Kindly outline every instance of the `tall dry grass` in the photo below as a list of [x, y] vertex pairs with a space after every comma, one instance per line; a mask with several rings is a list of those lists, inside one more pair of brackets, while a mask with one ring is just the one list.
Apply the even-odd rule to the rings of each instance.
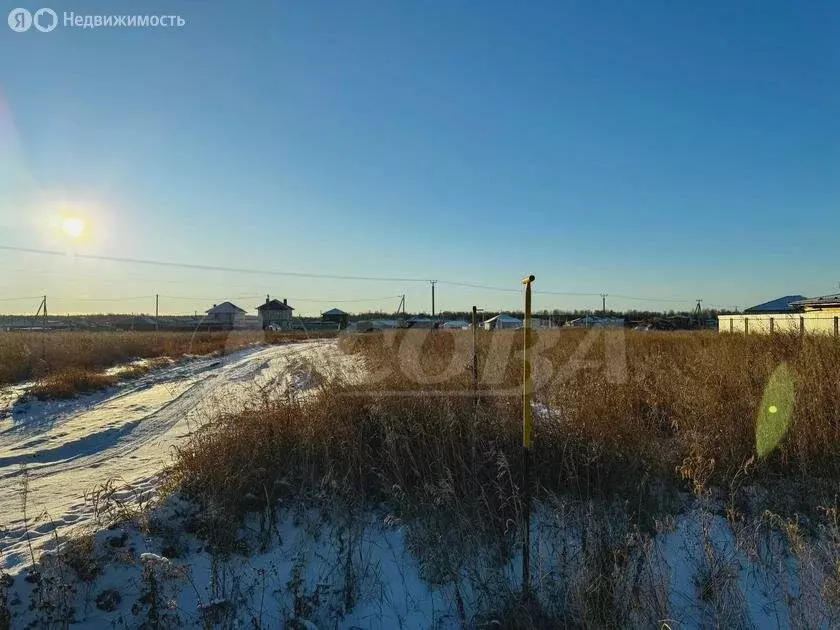
[[258, 331], [232, 331], [228, 332], [103, 332], [52, 332], [48, 333], [18, 332], [0, 333], [0, 385], [36, 379], [55, 373], [71, 370], [100, 370], [132, 359], [163, 357], [177, 358], [187, 354], [203, 354], [234, 349], [256, 343], [278, 343], [315, 337], [330, 336], [335, 334], [319, 331], [314, 333]]
[[[719, 335], [715, 333], [663, 333], [544, 331], [534, 334], [533, 355], [536, 400], [544, 402], [551, 411], [550, 420], [535, 424], [535, 443], [553, 444], [560, 435], [582, 441], [588, 448], [660, 473], [683, 464], [707, 468], [706, 481], [728, 483], [746, 468], [759, 474], [797, 476], [807, 479], [817, 476], [840, 477], [840, 342], [826, 337]], [[388, 375], [379, 382], [380, 389], [407, 392], [431, 388], [470, 390], [471, 345], [454, 334], [417, 335], [413, 340], [409, 332], [389, 339], [357, 336], [345, 347], [364, 356], [372, 372]], [[784, 361], [795, 376], [795, 410], [787, 437], [765, 461], [755, 461], [755, 427], [765, 389], [774, 370]], [[481, 333], [478, 342], [479, 391], [511, 398], [519, 397], [522, 371], [521, 332]], [[408, 346], [419, 347], [420, 371], [430, 375], [452, 369], [452, 377], [431, 386], [412, 382]]]
[[[738, 556], [716, 551], [711, 532], [715, 515], [724, 515], [763, 571], [792, 561], [786, 549], [775, 556], [762, 546], [784, 532], [803, 572], [830, 567], [832, 574], [779, 595], [790, 609], [793, 627], [830, 627], [838, 617], [826, 616], [836, 600], [837, 520], [835, 504], [839, 475], [840, 344], [831, 339], [784, 337], [738, 337], [691, 333], [592, 335], [585, 332], [543, 332], [534, 339], [535, 413], [532, 479], [539, 544], [549, 547], [538, 559], [531, 596], [525, 597], [512, 586], [505, 567], [515, 566], [522, 538], [523, 476], [521, 437], [521, 332], [482, 333], [478, 339], [479, 382], [473, 387], [470, 332], [396, 332], [342, 337], [341, 348], [360, 357], [369, 378], [360, 385], [314, 378], [317, 389], [308, 395], [259, 400], [243, 411], [214, 418], [178, 451], [167, 482], [207, 509], [192, 511], [183, 528], [208, 540], [213, 559], [248, 550], [257, 538], [266, 550], [279, 533], [278, 506], [324, 509], [324, 517], [338, 523], [365, 522], [372, 510], [388, 524], [402, 522], [403, 540], [425, 582], [452, 587], [462, 627], [585, 628], [659, 627], [672, 624], [672, 595], [692, 598], [692, 586], [685, 592], [672, 592], [667, 563], [691, 560], [687, 549], [663, 560], [655, 540], [675, 527], [677, 513], [690, 508], [696, 517], [703, 557], [690, 565], [698, 602], [697, 625], [747, 627], [737, 577], [742, 569]], [[796, 378], [794, 414], [787, 434], [765, 459], [756, 458], [756, 423], [769, 377], [783, 361]], [[240, 529], [245, 514], [260, 514], [258, 537], [252, 521]], [[460, 586], [470, 585], [470, 615], [463, 605]], [[824, 533], [803, 544], [809, 522]]]
[[[815, 510], [835, 496], [840, 468], [840, 345], [833, 339], [782, 337], [743, 337], [697, 333], [625, 333], [621, 339], [556, 331], [543, 333], [534, 340], [542, 360], [535, 361], [536, 399], [547, 407], [537, 410], [534, 429], [533, 480], [536, 497], [563, 496], [582, 501], [619, 499], [631, 505], [639, 522], [651, 522], [658, 513], [670, 510], [678, 492], [716, 492], [738, 502], [741, 490], [757, 483], [775, 488], [764, 505], [742, 507], [778, 511]], [[428, 516], [444, 505], [460, 506], [452, 513], [478, 515], [493, 533], [508, 532], [521, 504], [521, 332], [485, 333], [479, 337], [479, 388], [473, 396], [470, 333], [410, 332], [351, 336], [341, 340], [345, 350], [362, 356], [372, 379], [358, 387], [330, 383], [307, 402], [273, 401], [258, 409], [220, 418], [179, 452], [174, 477], [193, 493], [235, 515], [294, 496], [323, 497], [367, 505], [385, 503], [405, 512]], [[755, 428], [765, 386], [774, 368], [787, 361], [796, 377], [795, 411], [788, 431], [777, 449], [762, 461], [755, 458]], [[573, 358], [594, 363], [574, 371], [567, 366]], [[508, 355], [498, 350], [511, 345]]]

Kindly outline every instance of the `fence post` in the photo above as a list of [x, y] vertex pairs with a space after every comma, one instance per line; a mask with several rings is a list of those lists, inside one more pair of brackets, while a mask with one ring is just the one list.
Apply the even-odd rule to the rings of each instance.
[[530, 539], [531, 483], [530, 467], [532, 438], [531, 396], [533, 387], [531, 375], [530, 353], [531, 323], [531, 284], [535, 279], [535, 275], [530, 275], [522, 279], [525, 289], [524, 339], [523, 346], [523, 438], [524, 520], [523, 562], [522, 566], [523, 578], [523, 595], [527, 597], [530, 593]]
[[750, 318], [746, 317], [744, 319], [744, 327], [745, 337], [749, 332], [749, 319]]
[[769, 319], [769, 331], [771, 335], [774, 333], [774, 319], [775, 318], [771, 317]]
[[473, 410], [471, 426], [471, 465], [474, 466], [477, 460], [476, 453], [476, 438], [478, 418], [478, 390], [477, 383], [478, 377], [477, 354], [477, 307], [473, 305], [472, 310], [472, 371], [473, 393]]
[[476, 338], [477, 332], [477, 307], [473, 305], [472, 310], [472, 370], [473, 386], [474, 394], [477, 390], [477, 379], [478, 375], [477, 356], [477, 342]]
[[840, 337], [840, 317], [836, 316], [835, 315], [833, 319], [834, 327], [834, 337], [836, 338]]
[[800, 323], [799, 330], [800, 336], [804, 336], [805, 330], [805, 320], [804, 316], [800, 316], [799, 319], [799, 325]]

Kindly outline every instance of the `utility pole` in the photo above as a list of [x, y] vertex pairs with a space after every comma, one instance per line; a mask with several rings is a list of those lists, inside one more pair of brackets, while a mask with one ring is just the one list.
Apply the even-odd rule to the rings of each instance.
[[605, 318], [606, 316], [606, 303], [605, 301], [608, 294], [603, 293], [601, 294], [602, 300], [602, 313]]
[[397, 314], [398, 316], [401, 312], [404, 316], [405, 314], [405, 294], [401, 294], [401, 299], [397, 310]]
[[430, 280], [431, 288], [431, 301], [432, 299], [431, 314], [432, 318], [436, 317], [435, 316], [435, 286], [438, 281], [436, 280]]
[[155, 331], [158, 332], [159, 330], [159, 320], [158, 322], [159, 314], [159, 294], [155, 294]]
[[[47, 309], [47, 297], [45, 294], [43, 297], [43, 329], [44, 335], [48, 332]], [[46, 366], [47, 359], [46, 356], [46, 336], [43, 337], [42, 354], [44, 365]]]
[[697, 326], [699, 327], [701, 326], [702, 308], [701, 309], [702, 298], [698, 298], [694, 313], [696, 318]]

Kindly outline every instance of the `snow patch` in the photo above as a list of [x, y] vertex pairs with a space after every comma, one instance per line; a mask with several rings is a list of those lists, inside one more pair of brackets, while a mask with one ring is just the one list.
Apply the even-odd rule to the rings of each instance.
[[[143, 501], [156, 486], [159, 472], [171, 461], [173, 449], [219, 412], [235, 412], [267, 395], [300, 394], [319, 381], [313, 376], [359, 378], [359, 362], [339, 351], [334, 340], [315, 340], [300, 343], [242, 348], [222, 357], [202, 357], [153, 370], [137, 379], [108, 390], [63, 401], [32, 401], [12, 407], [11, 414], [0, 420], [0, 556], [8, 570], [17, 571], [29, 558], [29, 544], [36, 550], [52, 545], [55, 532], [65, 532], [71, 528], [94, 524], [96, 517], [95, 499], [110, 482], [109, 498], [119, 501]], [[26, 495], [26, 519], [22, 506]]]

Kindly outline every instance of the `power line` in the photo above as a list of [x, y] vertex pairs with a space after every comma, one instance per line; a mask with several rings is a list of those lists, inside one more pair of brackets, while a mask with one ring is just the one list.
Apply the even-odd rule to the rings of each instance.
[[[445, 285], [483, 290], [502, 292], [521, 293], [521, 288], [501, 287], [487, 285], [468, 283], [453, 281], [440, 280], [439, 283]], [[581, 296], [585, 297], [600, 296], [600, 293], [568, 292], [545, 290], [531, 290], [535, 294], [567, 296]]]
[[691, 299], [671, 298], [660, 298], [644, 297], [630, 296], [618, 294], [609, 294], [611, 297], [630, 300], [639, 301], [659, 302], [682, 303], [689, 303], [695, 301]]
[[155, 295], [147, 295], [143, 296], [121, 297], [55, 297], [51, 296], [50, 300], [69, 301], [78, 301], [101, 302], [107, 302], [112, 301], [116, 302], [123, 301], [132, 301], [147, 300], [153, 298]]
[[[509, 287], [500, 287], [468, 283], [441, 280], [440, 283], [446, 285], [478, 289], [483, 290], [503, 292], [521, 293], [521, 289]], [[674, 298], [638, 297], [619, 294], [609, 294], [610, 297], [622, 299], [656, 302], [683, 303], [691, 303], [692, 299]], [[593, 292], [571, 292], [547, 290], [537, 290], [532, 290], [533, 294], [564, 296], [581, 297], [604, 297], [604, 294]]]
[[[72, 253], [71, 257], [82, 259], [166, 267], [246, 274], [344, 280], [392, 282], [409, 282], [426, 283], [428, 279], [411, 278], [337, 275], [279, 271], [273, 270], [229, 267], [213, 265], [184, 263], [146, 259], [88, 254]], [[51, 250], [0, 245], [0, 250], [55, 256], [69, 256], [66, 252]]]
[[[450, 286], [505, 293], [520, 293], [521, 289], [463, 282], [451, 280], [432, 280], [425, 278], [338, 275], [332, 274], [322, 274], [264, 269], [242, 268], [212, 265], [187, 263], [102, 255], [72, 253], [71, 257], [89, 260], [208, 271], [260, 275], [358, 281], [419, 283], [431, 282]], [[609, 294], [613, 298], [635, 301], [672, 303], [691, 303], [692, 299], [629, 296], [620, 294]], [[0, 250], [51, 256], [68, 256], [67, 252], [34, 248], [0, 245]], [[533, 290], [533, 294], [575, 297], [602, 297], [602, 292], [577, 292], [543, 290]], [[383, 301], [389, 298], [343, 300], [312, 298], [288, 298], [304, 302], [319, 302]], [[168, 296], [160, 296], [169, 299], [200, 299], [194, 298]], [[113, 300], [128, 299], [147, 299], [143, 298], [116, 298]], [[240, 297], [234, 299], [250, 299], [250, 297]]]
[[[371, 298], [338, 299], [334, 298], [310, 298], [287, 296], [286, 299], [301, 302], [313, 302], [328, 303], [339, 302], [343, 303], [352, 302], [380, 302], [395, 299], [396, 295], [390, 295], [385, 297]], [[161, 294], [160, 297], [172, 300], [197, 301], [207, 302], [220, 299], [219, 297], [174, 296]], [[257, 300], [262, 298], [262, 295], [240, 295], [236, 296], [229, 296], [228, 299], [245, 300], [253, 299]]]

